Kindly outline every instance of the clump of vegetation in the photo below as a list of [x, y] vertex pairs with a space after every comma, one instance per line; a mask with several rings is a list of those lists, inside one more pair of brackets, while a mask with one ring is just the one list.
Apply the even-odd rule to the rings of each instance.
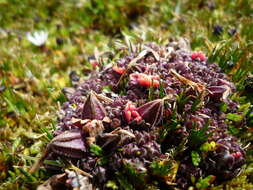
[[[65, 159], [73, 164], [91, 178], [87, 183], [96, 188], [104, 189], [108, 182], [113, 182], [117, 188], [137, 189], [144, 188], [154, 184], [158, 189], [171, 185], [180, 189], [187, 189], [192, 186], [200, 189], [216, 185], [236, 177], [242, 170], [242, 166], [246, 161], [246, 153], [236, 138], [228, 134], [228, 120], [240, 121], [238, 109], [239, 103], [230, 98], [235, 91], [235, 87], [216, 64], [211, 64], [202, 52], [191, 52], [188, 48], [186, 41], [176, 42], [172, 41], [165, 46], [159, 46], [153, 43], [134, 45], [129, 41], [130, 46], [120, 58], [104, 66], [103, 59], [109, 59], [99, 57], [91, 62], [96, 70], [88, 79], [83, 82], [79, 79], [75, 80], [76, 84], [74, 89], [66, 90], [68, 101], [64, 103], [61, 111], [62, 115], [55, 131], [55, 137], [48, 146], [45, 154], [33, 167], [31, 172], [35, 171], [41, 164], [44, 159], [53, 160], [58, 157]], [[183, 144], [182, 149], [177, 149], [179, 144]], [[120, 176], [125, 176], [124, 181], [120, 180]], [[226, 105], [226, 109], [222, 109], [222, 105]]]

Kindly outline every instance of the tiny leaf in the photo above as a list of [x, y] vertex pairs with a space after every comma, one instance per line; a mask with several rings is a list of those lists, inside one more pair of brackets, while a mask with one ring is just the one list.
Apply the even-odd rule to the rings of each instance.
[[158, 160], [151, 163], [150, 167], [152, 171], [152, 174], [162, 179], [167, 183], [165, 184], [171, 185], [175, 185], [175, 183], [174, 183], [178, 169], [178, 163], [175, 161], [166, 159], [164, 160]]
[[90, 147], [90, 151], [96, 155], [98, 156], [102, 156], [103, 154], [103, 149], [99, 146], [95, 144], [91, 144]]
[[155, 161], [151, 163], [150, 168], [151, 168], [154, 175], [161, 176], [166, 176], [170, 171], [172, 164], [166, 161]]
[[204, 189], [209, 187], [213, 182], [216, 178], [216, 176], [210, 175], [204, 178], [205, 179], [200, 178], [197, 183], [196, 186], [198, 189]]
[[213, 141], [212, 140], [209, 144], [209, 142], [205, 142], [205, 143], [201, 145], [200, 150], [203, 152], [214, 151], [216, 148], [216, 143]]
[[238, 114], [232, 113], [228, 113], [227, 116], [228, 119], [235, 122], [239, 122], [243, 120], [243, 116]]
[[194, 147], [192, 148], [196, 148], [205, 142], [211, 134], [212, 133], [206, 134], [206, 133], [208, 129], [209, 123], [208, 121], [200, 130], [193, 129], [190, 133], [189, 136], [189, 146]]
[[107, 188], [115, 190], [119, 188], [118, 187], [115, 181], [113, 181], [109, 180], [106, 185]]
[[121, 188], [125, 190], [134, 190], [135, 189], [132, 184], [128, 182], [128, 181], [125, 177], [125, 176], [119, 173], [115, 174], [117, 175], [117, 180], [120, 185]]
[[192, 161], [193, 165], [197, 167], [201, 161], [201, 158], [198, 152], [194, 151], [192, 151], [191, 154]]

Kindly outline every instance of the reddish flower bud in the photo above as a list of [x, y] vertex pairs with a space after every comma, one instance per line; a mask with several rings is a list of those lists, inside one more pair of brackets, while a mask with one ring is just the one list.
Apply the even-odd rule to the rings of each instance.
[[142, 86], [150, 87], [152, 82], [151, 78], [144, 74], [143, 74], [141, 75], [140, 75], [138, 79], [138, 83]]
[[127, 121], [128, 122], [132, 122], [130, 121], [136, 120], [138, 122], [142, 120], [142, 118], [138, 112], [136, 111], [136, 107], [130, 102], [129, 101], [126, 105], [125, 109], [124, 110], [124, 114]]
[[157, 75], [155, 75], [151, 77], [153, 81], [154, 80], [160, 80], [160, 77]]
[[129, 109], [131, 111], [137, 110], [136, 109], [136, 108], [133, 104], [129, 104], [128, 110]]
[[193, 52], [191, 56], [192, 59], [195, 60], [205, 61], [206, 59], [205, 55], [201, 52]]
[[159, 80], [160, 80], [159, 76], [148, 75], [143, 73], [134, 73], [130, 75], [130, 80], [131, 80], [135, 83], [148, 88], [151, 87], [155, 87], [155, 88], [159, 86], [160, 84]]
[[131, 114], [133, 117], [137, 117], [140, 116], [138, 112], [136, 111], [132, 111]]
[[126, 120], [129, 122], [131, 121], [131, 111], [128, 111], [126, 110], [124, 111]]
[[119, 67], [116, 65], [112, 67], [112, 70], [118, 73], [119, 74], [123, 74], [125, 72], [125, 68]]
[[230, 154], [235, 158], [240, 158], [242, 156], [241, 152], [237, 152]]
[[152, 82], [152, 86], [156, 88], [159, 87], [160, 84], [158, 80], [153, 80]]
[[139, 116], [134, 119], [138, 122], [139, 122], [143, 120], [141, 116]]

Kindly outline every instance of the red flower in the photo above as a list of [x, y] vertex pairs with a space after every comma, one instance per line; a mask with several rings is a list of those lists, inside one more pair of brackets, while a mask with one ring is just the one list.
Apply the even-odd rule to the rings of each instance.
[[124, 114], [127, 121], [128, 122], [130, 122], [134, 120], [138, 122], [142, 121], [142, 117], [140, 115], [136, 110], [137, 108], [130, 102], [129, 101], [126, 105], [125, 109], [124, 110]]
[[130, 75], [130, 80], [132, 80], [139, 84], [139, 85], [144, 86], [150, 88], [148, 87], [153, 87], [157, 88], [160, 84], [159, 80], [160, 80], [159, 76], [148, 75], [143, 73], [134, 73]]
[[242, 156], [241, 152], [237, 152], [230, 154], [235, 158], [240, 158]]
[[119, 74], [123, 74], [125, 72], [125, 68], [119, 67], [116, 65], [112, 67], [113, 71], [117, 72]]
[[150, 77], [147, 76], [149, 75], [141, 74], [140, 74], [137, 80], [140, 85], [143, 86], [150, 87], [152, 82]]
[[206, 60], [206, 56], [201, 52], [193, 52], [191, 56], [192, 59], [195, 60], [205, 61]]

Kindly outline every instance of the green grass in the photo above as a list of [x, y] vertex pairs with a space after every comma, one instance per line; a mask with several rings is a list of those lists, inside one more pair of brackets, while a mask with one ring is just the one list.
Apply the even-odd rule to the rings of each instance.
[[[155, 0], [122, 0], [116, 1], [88, 0], [62, 1], [58, 0], [52, 1], [40, 0], [0, 0], [0, 90], [0, 107], [0, 189], [33, 189], [50, 176], [43, 168], [31, 176], [27, 171], [34, 161], [40, 154], [52, 137], [52, 132], [57, 122], [57, 111], [65, 99], [61, 91], [62, 87], [71, 86], [67, 75], [74, 70], [84, 77], [85, 69], [90, 68], [87, 57], [94, 54], [95, 48], [100, 52], [109, 51], [114, 52], [115, 48], [113, 44], [116, 40], [123, 40], [124, 35], [130, 36], [133, 42], [150, 41], [155, 41], [159, 43], [165, 43], [171, 39], [187, 38], [193, 50], [203, 50], [209, 57], [209, 62], [217, 62], [236, 84], [238, 91], [233, 98], [241, 102], [241, 108], [244, 115], [247, 119], [247, 125], [235, 130], [231, 123], [231, 132], [240, 137], [242, 142], [245, 146], [253, 141], [252, 135], [253, 119], [252, 110], [253, 99], [251, 93], [245, 90], [245, 79], [253, 74], [253, 4], [251, 0], [218, 0], [214, 1], [192, 0], [171, 1]], [[232, 181], [212, 189], [253, 189], [252, 144], [248, 150], [248, 162], [243, 173]], [[42, 29], [50, 32], [46, 45], [48, 52], [43, 51], [26, 40], [26, 33]], [[215, 25], [223, 26], [223, 32], [219, 35], [212, 33]], [[231, 29], [238, 30], [234, 35], [228, 34]], [[56, 38], [63, 40], [63, 44], [57, 44]], [[212, 9], [212, 2], [216, 5]]]

